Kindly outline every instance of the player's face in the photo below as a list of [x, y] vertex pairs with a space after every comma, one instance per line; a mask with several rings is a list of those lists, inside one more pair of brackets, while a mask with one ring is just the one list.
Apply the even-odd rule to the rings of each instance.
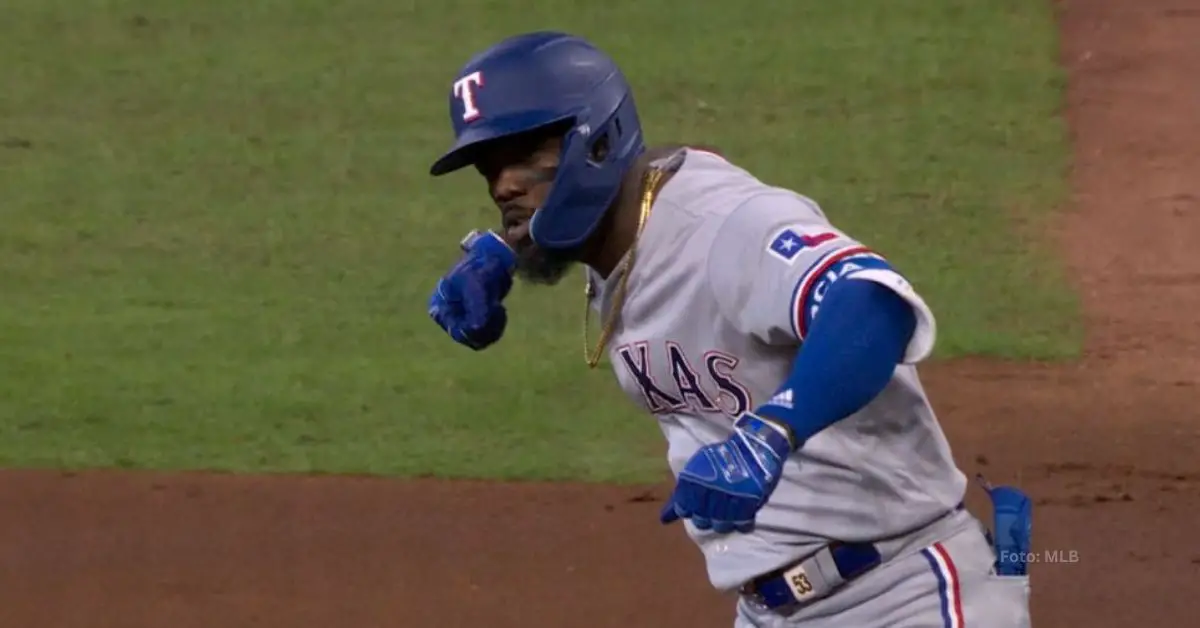
[[564, 277], [574, 262], [574, 254], [543, 250], [535, 245], [529, 233], [530, 220], [535, 210], [541, 207], [548, 197], [559, 163], [562, 138], [558, 133], [541, 133], [508, 138], [486, 147], [476, 159], [476, 168], [487, 181], [490, 195], [501, 212], [503, 237], [517, 253], [517, 274], [527, 281], [547, 285], [555, 284]]

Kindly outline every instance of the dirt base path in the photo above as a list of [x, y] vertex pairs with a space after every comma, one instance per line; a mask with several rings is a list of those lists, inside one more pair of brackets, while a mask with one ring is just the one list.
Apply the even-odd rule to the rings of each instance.
[[[263, 478], [223, 476], [10, 471], [0, 474], [0, 625], [16, 628], [169, 628], [455, 626], [521, 627], [681, 626], [729, 628], [732, 601], [710, 592], [698, 554], [675, 528], [662, 529], [654, 519], [666, 486], [624, 488], [389, 481], [351, 478]], [[1192, 0], [1070, 0], [1062, 3], [1065, 60], [1070, 69], [1069, 114], [1077, 150], [1073, 179], [1076, 195], [1061, 237], [1085, 297], [1090, 334], [1086, 360], [1077, 366], [1000, 365], [970, 360], [927, 367], [926, 380], [963, 466], [1001, 481], [1018, 481], [1039, 498], [1035, 534], [1039, 552], [1056, 550], [1064, 561], [1033, 566], [1035, 625], [1050, 628], [1194, 625], [1196, 600], [1185, 592], [1200, 581], [1200, 549], [1191, 522], [1200, 521], [1200, 410], [1200, 254], [1187, 244], [1200, 237], [1200, 58], [1200, 11]], [[984, 507], [982, 495], [972, 491], [971, 506]]]

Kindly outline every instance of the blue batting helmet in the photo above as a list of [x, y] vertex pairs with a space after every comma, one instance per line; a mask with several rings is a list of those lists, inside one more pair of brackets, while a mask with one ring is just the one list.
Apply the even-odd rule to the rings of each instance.
[[644, 149], [642, 131], [629, 84], [613, 60], [589, 42], [577, 36], [555, 32], [534, 32], [508, 38], [472, 58], [460, 71], [450, 90], [449, 107], [456, 140], [450, 150], [432, 165], [430, 172], [435, 177], [471, 165], [479, 143], [559, 124], [567, 127], [558, 168], [548, 200], [534, 214], [529, 228], [534, 243], [546, 249], [568, 249], [581, 245], [594, 230], [615, 198], [624, 175]]

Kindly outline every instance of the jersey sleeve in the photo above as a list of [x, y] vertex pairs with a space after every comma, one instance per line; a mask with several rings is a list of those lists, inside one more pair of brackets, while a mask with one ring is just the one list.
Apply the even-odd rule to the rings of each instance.
[[909, 282], [884, 257], [829, 223], [818, 206], [804, 196], [782, 193], [772, 193], [754, 197], [727, 216], [712, 239], [707, 264], [710, 283], [721, 312], [736, 329], [771, 345], [799, 345], [818, 314], [824, 296], [835, 282], [858, 280], [875, 282], [889, 288], [912, 305], [918, 323], [904, 355], [904, 363], [920, 362], [932, 352], [936, 336], [936, 322], [931, 310]]

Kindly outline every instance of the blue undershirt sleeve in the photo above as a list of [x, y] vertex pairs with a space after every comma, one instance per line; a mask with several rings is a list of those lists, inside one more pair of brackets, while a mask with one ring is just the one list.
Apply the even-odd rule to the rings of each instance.
[[790, 430], [794, 446], [798, 447], [818, 432], [863, 408], [883, 391], [903, 357], [917, 326], [916, 312], [911, 304], [890, 288], [874, 281], [850, 279], [831, 283], [795, 360], [791, 373], [774, 398], [756, 410], [755, 414], [784, 423]]

